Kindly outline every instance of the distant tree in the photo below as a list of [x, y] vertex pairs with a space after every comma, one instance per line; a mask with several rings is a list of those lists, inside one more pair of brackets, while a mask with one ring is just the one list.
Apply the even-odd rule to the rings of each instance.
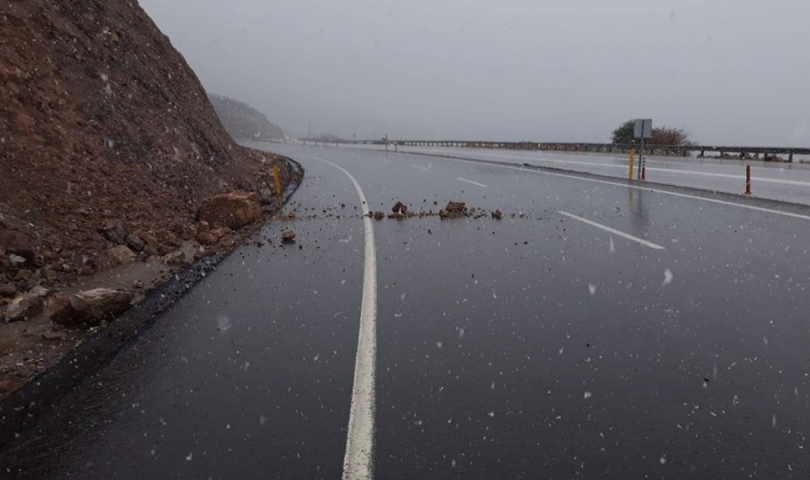
[[671, 146], [678, 146], [689, 145], [692, 143], [689, 139], [688, 133], [683, 129], [667, 127], [663, 127], [659, 128], [653, 128], [652, 137], [650, 140], [650, 144], [654, 145]]
[[612, 143], [617, 144], [632, 144], [636, 142], [634, 138], [634, 120], [628, 120], [622, 124], [617, 128], [613, 132], [612, 139]]
[[[689, 145], [693, 143], [689, 140], [689, 134], [683, 129], [667, 127], [661, 127], [657, 128], [653, 128], [652, 137], [648, 142], [652, 145], [673, 146]], [[613, 144], [634, 144], [638, 142], [634, 137], [634, 120], [628, 120], [613, 131], [612, 140]]]

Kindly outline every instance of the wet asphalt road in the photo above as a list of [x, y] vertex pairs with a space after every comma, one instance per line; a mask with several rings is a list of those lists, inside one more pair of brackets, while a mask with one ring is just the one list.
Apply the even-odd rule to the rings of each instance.
[[[810, 165], [799, 163], [808, 159], [797, 157], [795, 163], [779, 163], [749, 160], [719, 159], [715, 157], [693, 158], [645, 156], [647, 181], [742, 195], [745, 190], [745, 165], [752, 165], [752, 192], [754, 197], [810, 205]], [[503, 150], [443, 147], [400, 147], [399, 151], [456, 156], [509, 163], [520, 165], [524, 163], [535, 165], [596, 174], [624, 179], [628, 173], [628, 156], [619, 154], [604, 154], [538, 151]], [[380, 146], [354, 145], [343, 147], [385, 150]]]
[[[340, 164], [358, 180], [372, 209], [388, 211], [397, 199], [417, 210], [436, 210], [450, 199], [506, 214], [504, 220], [417, 218], [375, 222], [377, 273], [377, 336], [375, 478], [807, 478], [810, 473], [808, 408], [810, 401], [810, 301], [807, 297], [810, 219], [566, 176], [418, 156], [337, 149], [272, 145], [271, 149], [295, 158], [307, 168], [307, 179], [291, 201], [297, 220], [268, 223], [262, 237], [275, 237], [271, 245], [242, 247], [170, 310], [160, 321], [84, 386], [55, 407], [55, 413], [0, 457], [9, 478], [339, 478], [341, 474], [350, 406], [363, 280], [363, 236], [358, 197], [348, 177], [318, 157]], [[663, 248], [658, 250], [558, 212], [563, 211]], [[299, 233], [296, 246], [279, 247], [278, 234], [289, 227]], [[781, 206], [741, 199], [745, 205], [780, 210]]]

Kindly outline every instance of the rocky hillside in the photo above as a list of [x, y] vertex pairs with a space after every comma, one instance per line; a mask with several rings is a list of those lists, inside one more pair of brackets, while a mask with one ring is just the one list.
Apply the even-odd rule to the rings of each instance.
[[280, 127], [270, 122], [265, 115], [244, 103], [233, 99], [215, 94], [209, 93], [209, 98], [224, 127], [234, 138], [264, 140], [283, 139], [284, 135]]
[[[280, 166], [282, 187], [295, 176], [283, 160], [238, 146], [222, 126], [200, 82], [185, 61], [135, 1], [127, 0], [17, 0], [0, 2], [0, 397], [54, 362], [85, 337], [82, 328], [101, 326], [197, 256], [231, 248], [247, 233], [236, 231], [283, 204], [283, 197], [273, 192], [269, 161]], [[86, 314], [91, 311], [102, 312], [102, 317]]]
[[[100, 253], [112, 246], [103, 234], [106, 224], [125, 221], [129, 230], [161, 252], [169, 249], [183, 239], [195, 238], [193, 216], [199, 201], [213, 194], [235, 189], [260, 190], [255, 173], [259, 165], [253, 152], [237, 146], [223, 128], [194, 72], [136, 2], [125, 0], [88, 0], [74, 3], [53, 0], [0, 1], [0, 161], [0, 229], [14, 231], [15, 238], [29, 245], [40, 261], [72, 274], [89, 274], [105, 261]], [[0, 258], [0, 284], [12, 273], [6, 254]]]

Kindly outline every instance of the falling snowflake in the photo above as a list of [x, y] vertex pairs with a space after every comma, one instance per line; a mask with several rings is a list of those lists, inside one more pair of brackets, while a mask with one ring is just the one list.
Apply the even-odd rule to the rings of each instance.
[[596, 285], [593, 284], [589, 284], [588, 286], [589, 292], [591, 296], [595, 295], [597, 289]]
[[664, 280], [662, 286], [664, 286], [668, 285], [672, 282], [673, 278], [673, 274], [669, 268], [667, 268], [664, 273]]
[[585, 391], [584, 394], [584, 399], [588, 399], [592, 397], [592, 393], [588, 391]]

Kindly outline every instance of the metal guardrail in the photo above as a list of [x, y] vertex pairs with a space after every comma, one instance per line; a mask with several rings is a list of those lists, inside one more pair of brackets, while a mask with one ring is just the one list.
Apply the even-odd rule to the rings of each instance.
[[[455, 140], [387, 140], [388, 145], [407, 146], [474, 148], [483, 148], [552, 151], [606, 153], [627, 153], [632, 149], [636, 149], [639, 145], [631, 144], [554, 142], [510, 142]], [[700, 158], [705, 156], [707, 151], [719, 153], [721, 157], [728, 158], [731, 153], [742, 159], [762, 156], [766, 160], [778, 160], [777, 155], [787, 155], [787, 162], [793, 162], [795, 155], [810, 155], [810, 148], [776, 147], [698, 145], [678, 146], [645, 145], [645, 153], [654, 155], [687, 156], [696, 152]], [[305, 143], [308, 141], [313, 143], [344, 144], [386, 145], [386, 140], [360, 140], [326, 141], [319, 139], [303, 139]]]

